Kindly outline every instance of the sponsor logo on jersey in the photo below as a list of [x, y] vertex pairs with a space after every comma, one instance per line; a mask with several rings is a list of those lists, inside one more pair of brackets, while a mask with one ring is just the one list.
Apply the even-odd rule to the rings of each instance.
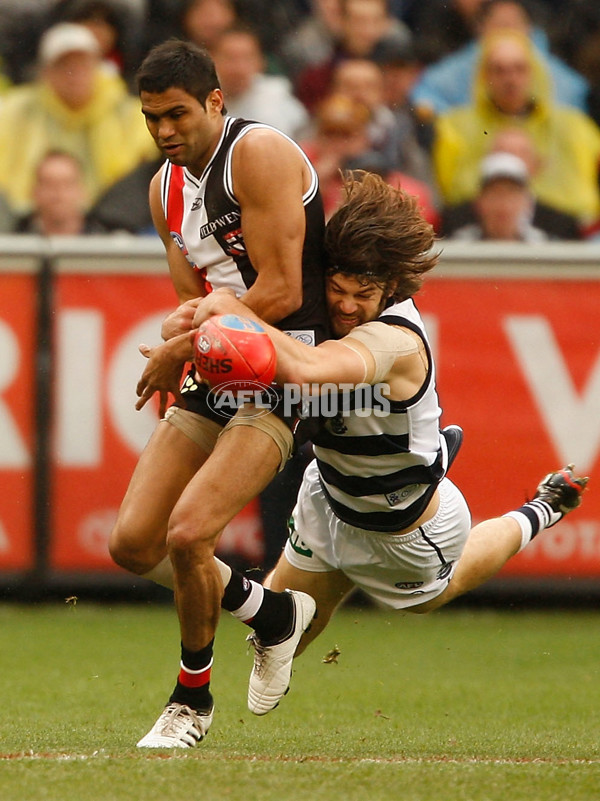
[[238, 225], [241, 218], [240, 212], [235, 211], [224, 214], [220, 217], [201, 226], [199, 230], [200, 238], [204, 239], [213, 234], [217, 231], [225, 227], [230, 227], [233, 225]]
[[197, 196], [194, 200], [191, 207], [191, 211], [193, 212], [198, 210], [202, 207], [203, 203], [203, 199], [201, 196]]
[[286, 330], [282, 332], [306, 345], [312, 346], [316, 345], [316, 341], [315, 334], [314, 330], [308, 329], [303, 329], [299, 330]]

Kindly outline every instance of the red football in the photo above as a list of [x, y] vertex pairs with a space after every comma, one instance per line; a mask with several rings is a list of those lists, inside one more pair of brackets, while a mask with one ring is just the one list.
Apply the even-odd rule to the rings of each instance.
[[194, 363], [199, 377], [204, 380], [212, 387], [225, 383], [234, 383], [241, 389], [255, 388], [257, 383], [269, 385], [274, 378], [276, 367], [276, 351], [271, 339], [263, 327], [252, 320], [235, 314], [227, 314], [211, 317], [200, 326], [194, 340]]

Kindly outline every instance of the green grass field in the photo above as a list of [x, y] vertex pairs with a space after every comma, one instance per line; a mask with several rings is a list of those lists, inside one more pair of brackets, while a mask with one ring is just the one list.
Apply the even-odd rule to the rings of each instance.
[[[277, 710], [262, 719], [246, 710], [246, 683], [251, 664], [244, 640], [247, 629], [225, 614], [218, 634], [212, 685], [216, 702], [215, 721], [207, 739], [194, 751], [140, 751], [133, 744], [153, 723], [174, 684], [178, 658], [178, 630], [173, 609], [164, 605], [96, 605], [80, 600], [76, 605], [0, 606], [0, 800], [5, 801], [161, 801], [238, 799], [264, 801], [387, 799], [430, 801], [593, 801], [600, 798], [600, 614], [584, 612], [506, 612], [448, 609], [427, 617], [395, 616], [360, 607], [343, 609], [323, 636], [297, 662], [291, 691]], [[336, 645], [341, 652], [337, 664], [323, 664], [322, 657]]]

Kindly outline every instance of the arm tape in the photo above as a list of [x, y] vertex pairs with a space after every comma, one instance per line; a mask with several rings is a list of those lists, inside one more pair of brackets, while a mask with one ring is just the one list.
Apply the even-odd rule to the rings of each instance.
[[376, 321], [372, 321], [355, 328], [342, 342], [352, 349], [351, 340], [356, 340], [368, 348], [375, 362], [375, 372], [369, 383], [378, 383], [383, 381], [389, 374], [397, 358], [418, 353], [419, 346], [416, 340], [402, 328]]

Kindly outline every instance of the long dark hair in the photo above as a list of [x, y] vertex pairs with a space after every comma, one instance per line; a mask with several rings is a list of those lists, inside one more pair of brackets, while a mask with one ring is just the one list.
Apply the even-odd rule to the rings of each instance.
[[355, 276], [359, 281], [376, 283], [386, 290], [391, 289], [394, 300], [403, 300], [417, 293], [421, 287], [424, 274], [435, 266], [439, 254], [430, 252], [436, 239], [433, 228], [424, 218], [415, 197], [386, 183], [378, 174], [356, 171], [347, 175], [344, 184], [346, 199], [326, 225], [325, 246], [327, 258], [327, 270], [329, 274], [338, 272]]

